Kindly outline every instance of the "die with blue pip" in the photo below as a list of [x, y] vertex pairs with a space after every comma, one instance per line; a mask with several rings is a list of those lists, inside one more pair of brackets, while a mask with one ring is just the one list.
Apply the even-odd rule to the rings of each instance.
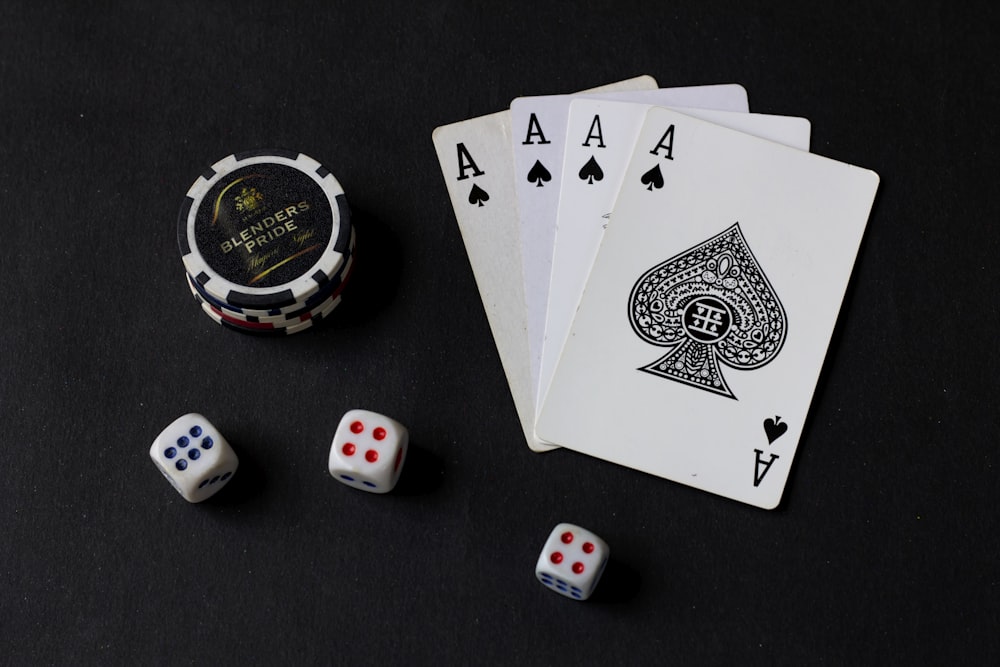
[[239, 463], [237, 456], [219, 430], [202, 414], [190, 413], [180, 417], [170, 424], [157, 436], [150, 449], [150, 456], [156, 466], [184, 499], [192, 503], [198, 503], [214, 495], [228, 483], [236, 471]]

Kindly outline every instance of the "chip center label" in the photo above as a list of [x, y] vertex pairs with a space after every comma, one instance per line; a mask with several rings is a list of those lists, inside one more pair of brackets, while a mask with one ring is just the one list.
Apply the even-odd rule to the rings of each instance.
[[234, 283], [251, 287], [270, 287], [283, 284], [302, 276], [324, 253], [339, 228], [335, 223], [329, 198], [316, 181], [307, 174], [290, 166], [274, 163], [258, 163], [236, 169], [220, 178], [201, 199], [194, 221], [194, 242], [209, 266], [222, 277]]

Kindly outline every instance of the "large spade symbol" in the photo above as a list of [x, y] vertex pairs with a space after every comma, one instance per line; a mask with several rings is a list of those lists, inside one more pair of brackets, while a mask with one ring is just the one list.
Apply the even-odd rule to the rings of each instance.
[[737, 222], [723, 232], [649, 269], [633, 286], [628, 305], [630, 322], [636, 334], [650, 344], [667, 348], [667, 354], [639, 370], [735, 399], [722, 374], [720, 364], [739, 370], [755, 370], [772, 361], [780, 351], [786, 338], [787, 322], [783, 307], [745, 240]]

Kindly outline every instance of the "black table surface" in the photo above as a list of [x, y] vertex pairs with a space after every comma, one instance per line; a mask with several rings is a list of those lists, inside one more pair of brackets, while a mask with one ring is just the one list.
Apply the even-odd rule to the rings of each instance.
[[[8, 664], [943, 664], [1000, 662], [997, 363], [1000, 214], [996, 187], [1000, 11], [988, 3], [532, 2], [60, 2], [5, 2], [0, 10], [0, 274], [2, 278], [0, 552], [0, 662]], [[646, 73], [665, 86], [736, 82], [747, 87], [752, 111], [810, 118], [813, 152], [875, 170], [882, 182], [783, 502], [767, 512], [571, 452], [531, 453], [523, 437], [431, 142], [434, 127], [506, 108], [516, 96], [564, 93]], [[363, 249], [348, 299], [327, 327], [283, 339], [256, 338], [221, 329], [201, 313], [185, 286], [174, 230], [181, 197], [206, 166], [228, 153], [262, 147], [300, 149], [330, 166], [349, 195]], [[382, 411], [409, 425], [414, 449], [397, 492], [381, 497], [348, 489], [327, 475], [326, 456], [340, 415], [354, 406]], [[199, 506], [183, 502], [149, 461], [148, 447], [164, 425], [191, 410], [204, 413], [226, 434], [241, 458], [241, 470], [224, 491]], [[560, 520], [583, 524], [608, 540], [614, 557], [595, 600], [577, 604], [547, 591], [533, 577], [534, 560], [548, 531]]]

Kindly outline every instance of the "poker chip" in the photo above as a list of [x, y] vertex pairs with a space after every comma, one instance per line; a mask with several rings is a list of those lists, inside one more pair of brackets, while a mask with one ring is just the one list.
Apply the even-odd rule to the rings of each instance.
[[283, 150], [263, 150], [232, 154], [211, 165], [189, 188], [178, 215], [178, 243], [189, 287], [204, 311], [220, 324], [243, 331], [289, 334], [308, 328], [334, 310], [355, 262], [355, 236], [344, 191], [329, 169], [307, 155]]
[[191, 293], [203, 308], [208, 308], [224, 319], [235, 324], [245, 323], [252, 328], [257, 324], [269, 324], [275, 326], [290, 326], [310, 318], [324, 311], [325, 307], [332, 301], [339, 298], [350, 274], [349, 270], [342, 281], [338, 281], [336, 289], [325, 292], [320, 299], [321, 293], [314, 295], [298, 310], [274, 314], [257, 314], [233, 311], [208, 298], [196, 288], [196, 284], [190, 277], [186, 276]]
[[254, 322], [286, 322], [294, 319], [322, 305], [331, 299], [340, 295], [350, 277], [353, 264], [353, 257], [349, 262], [348, 268], [343, 277], [332, 283], [331, 288], [315, 294], [297, 307], [284, 309], [280, 311], [239, 311], [231, 309], [198, 289], [197, 284], [190, 276], [186, 276], [187, 281], [190, 291], [199, 303], [205, 303], [220, 310], [224, 314], [240, 320]]
[[220, 300], [206, 291], [190, 274], [185, 274], [191, 291], [203, 300], [230, 313], [248, 317], [271, 317], [292, 315], [311, 308], [343, 288], [353, 268], [355, 260], [353, 233], [352, 240], [349, 250], [345, 255], [347, 259], [338, 274], [328, 281], [322, 289], [311, 295], [305, 300], [289, 306], [264, 310], [237, 307]]
[[204, 312], [214, 321], [224, 327], [244, 333], [267, 336], [277, 336], [290, 335], [305, 330], [314, 326], [330, 315], [340, 303], [341, 298], [339, 295], [330, 299], [314, 314], [299, 320], [290, 322], [286, 327], [276, 323], [256, 322], [245, 322], [223, 314], [217, 309], [206, 303], [201, 304]]

